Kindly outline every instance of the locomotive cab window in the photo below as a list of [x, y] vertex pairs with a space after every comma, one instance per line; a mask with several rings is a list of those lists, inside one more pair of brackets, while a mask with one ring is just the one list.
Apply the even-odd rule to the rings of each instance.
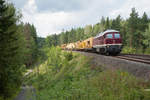
[[108, 34], [107, 33], [106, 38], [113, 38], [113, 34]]
[[119, 33], [115, 33], [117, 34], [114, 34], [115, 39], [116, 38], [120, 38], [120, 34]]

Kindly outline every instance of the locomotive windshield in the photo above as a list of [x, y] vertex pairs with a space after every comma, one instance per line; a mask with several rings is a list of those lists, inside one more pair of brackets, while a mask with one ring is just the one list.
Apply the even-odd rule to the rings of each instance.
[[119, 33], [115, 33], [114, 36], [114, 38], [120, 38], [120, 34]]
[[113, 34], [108, 34], [107, 33], [106, 38], [113, 38]]

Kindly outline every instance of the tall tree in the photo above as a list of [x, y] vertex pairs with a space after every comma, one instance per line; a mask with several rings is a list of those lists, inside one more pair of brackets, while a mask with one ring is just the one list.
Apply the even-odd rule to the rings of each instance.
[[38, 49], [39, 49], [45, 46], [46, 42], [45, 44], [45, 38], [41, 37], [39, 37], [37, 38], [38, 44]]
[[76, 41], [78, 41], [84, 39], [85, 34], [84, 33], [84, 29], [82, 28], [77, 28], [76, 33]]
[[66, 42], [65, 39], [65, 33], [63, 32], [61, 32], [60, 39], [60, 44], [64, 44]]
[[112, 29], [116, 29], [116, 30], [120, 31], [121, 27], [121, 16], [119, 15], [115, 18], [117, 19], [113, 19], [111, 27]]
[[92, 34], [92, 26], [90, 25], [86, 25], [88, 26], [85, 26], [84, 30], [84, 34]]
[[39, 51], [38, 50], [38, 42], [37, 37], [38, 39], [36, 29], [34, 25], [33, 24], [31, 25], [29, 24], [31, 32], [31, 36], [33, 37], [34, 44], [33, 48], [33, 52], [32, 57], [33, 55], [34, 63], [35, 63], [37, 59]]
[[100, 23], [99, 23], [93, 26], [93, 36], [94, 36], [100, 32]]
[[35, 26], [33, 24], [31, 25], [29, 24], [31, 32], [31, 36], [32, 36], [34, 40], [36, 45], [38, 44], [37, 39], [37, 34]]
[[134, 46], [134, 48], [136, 43], [132, 41], [134, 40], [132, 39], [136, 39], [136, 35], [138, 27], [139, 20], [138, 13], [139, 12], [136, 12], [135, 8], [132, 8], [132, 11], [129, 18], [128, 23], [129, 35], [130, 47]]
[[105, 23], [105, 30], [110, 29], [110, 21], [108, 16]]
[[54, 35], [47, 36], [46, 41], [47, 46], [49, 47], [53, 46], [57, 46], [58, 44], [58, 36], [56, 34], [52, 34]]
[[16, 12], [16, 10], [12, 4], [8, 4], [5, 0], [0, 0], [0, 97], [1, 97], [5, 100], [10, 97], [15, 93], [17, 88], [21, 85], [22, 71], [23, 59], [23, 43], [24, 45], [22, 38], [23, 40], [23, 36], [20, 30], [19, 20], [20, 16], [20, 14]]
[[27, 67], [29, 67], [35, 63], [37, 58], [38, 52], [38, 46], [37, 37], [36, 30], [34, 26], [35, 25], [32, 25], [28, 23], [27, 22], [24, 26], [24, 35], [26, 39], [26, 61], [25, 59], [26, 63], [25, 63]]
[[144, 34], [145, 39], [143, 39], [143, 43], [145, 44], [147, 48], [150, 48], [150, 22], [148, 25], [148, 30], [147, 28]]
[[100, 23], [101, 24], [104, 26], [106, 22], [104, 17], [102, 16]]
[[141, 31], [145, 32], [146, 28], [148, 28], [148, 24], [149, 20], [147, 15], [145, 11], [141, 19], [141, 21], [139, 27]]

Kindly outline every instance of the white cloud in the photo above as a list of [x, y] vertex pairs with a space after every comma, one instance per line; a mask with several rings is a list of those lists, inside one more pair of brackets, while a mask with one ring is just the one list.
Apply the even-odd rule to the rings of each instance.
[[25, 22], [29, 22], [34, 24], [37, 29], [38, 35], [40, 36], [44, 36], [44, 37], [50, 34], [55, 33], [59, 33], [63, 28], [64, 27], [69, 25], [69, 23], [73, 23], [74, 21], [74, 15], [73, 13], [57, 12], [45, 12], [39, 13], [37, 10], [37, 6], [36, 8], [35, 1], [33, 0], [28, 0], [28, 2], [24, 7], [22, 10], [23, 12], [23, 17], [24, 15], [23, 20]]
[[28, 0], [28, 2], [24, 5], [23, 9], [26, 13], [27, 12], [31, 14], [34, 14], [37, 10], [37, 6], [35, 4], [35, 0]]
[[91, 15], [88, 11], [88, 10], [84, 12], [66, 12], [62, 11], [58, 12], [53, 12], [49, 11], [43, 12], [38, 12], [37, 10], [37, 6], [35, 5], [35, 1], [33, 0], [28, 0], [27, 5], [26, 3], [22, 10], [23, 12], [23, 17], [24, 15], [23, 20], [25, 22], [29, 22], [35, 25], [35, 26], [37, 30], [38, 36], [46, 37], [48, 35], [56, 33], [60, 33], [63, 29], [66, 30], [73, 28], [84, 26], [89, 23], [92, 24], [92, 21], [87, 21], [89, 17], [87, 16], [91, 16], [90, 18], [92, 19], [92, 17]]
[[63, 29], [67, 30], [72, 28], [81, 27], [82, 27], [88, 24], [94, 24], [98, 22], [100, 20], [101, 16], [109, 16], [110, 18], [114, 18], [118, 15], [120, 14], [125, 18], [129, 17], [129, 15], [131, 12], [131, 8], [135, 7], [141, 16], [145, 10], [146, 11], [148, 15], [150, 12], [150, 5], [149, 7], [150, 1], [148, 0], [129, 0], [125, 1], [119, 0], [107, 0], [109, 1], [93, 0], [91, 1], [89, 0], [89, 4], [85, 3], [85, 6], [84, 4], [85, 0], [82, 0], [81, 2], [85, 9], [84, 10], [72, 11], [69, 12], [63, 11], [52, 12], [51, 10], [42, 11], [42, 12], [38, 10], [35, 0], [28, 0], [28, 1], [24, 6], [22, 9], [23, 15], [24, 16], [23, 19], [24, 22], [29, 22], [34, 24], [37, 30], [38, 34], [38, 36], [46, 37], [48, 35], [56, 33], [60, 33]]
[[124, 5], [120, 7], [120, 8], [115, 10], [115, 8], [110, 14], [110, 16], [114, 17], [113, 18], [120, 14], [122, 16], [125, 18], [128, 18], [130, 16], [131, 10], [133, 7], [136, 8], [136, 9], [141, 17], [145, 11], [148, 15], [150, 12], [150, 5], [149, 7], [150, 1], [148, 0], [137, 0], [139, 1], [135, 0], [127, 0]]
[[60, 32], [61, 31], [63, 27], [67, 26], [68, 23], [73, 21], [72, 17], [69, 17], [73, 15], [72, 14], [63, 12], [54, 13], [48, 12], [44, 12], [46, 13], [36, 13], [34, 16], [35, 23], [34, 21], [34, 23], [39, 31], [37, 32], [39, 32], [41, 36], [45, 36], [49, 34], [56, 33]]

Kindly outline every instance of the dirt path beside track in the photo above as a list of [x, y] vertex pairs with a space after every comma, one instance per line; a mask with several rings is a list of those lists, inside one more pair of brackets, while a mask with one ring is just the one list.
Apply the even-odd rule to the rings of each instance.
[[36, 100], [36, 93], [35, 89], [31, 86], [24, 86], [20, 89], [22, 89], [18, 95], [14, 100]]

